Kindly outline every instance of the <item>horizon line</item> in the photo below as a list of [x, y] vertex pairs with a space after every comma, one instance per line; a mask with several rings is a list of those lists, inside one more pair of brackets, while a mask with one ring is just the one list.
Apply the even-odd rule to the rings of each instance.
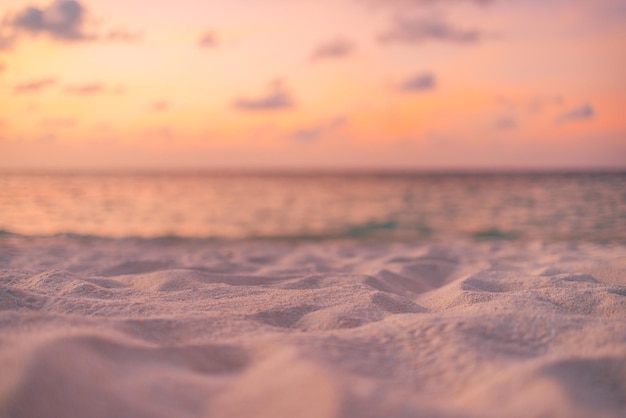
[[542, 167], [416, 167], [338, 167], [334, 166], [320, 167], [201, 167], [178, 167], [34, 167], [0, 167], [0, 175], [30, 174], [53, 175], [90, 174], [94, 175], [99, 174], [171, 174], [175, 175], [204, 174], [265, 175], [278, 175], [282, 174], [305, 175], [309, 174], [366, 175], [387, 174], [391, 175], [432, 174], [578, 174], [589, 174], [596, 173], [619, 174], [626, 173], [626, 166], [600, 166]]

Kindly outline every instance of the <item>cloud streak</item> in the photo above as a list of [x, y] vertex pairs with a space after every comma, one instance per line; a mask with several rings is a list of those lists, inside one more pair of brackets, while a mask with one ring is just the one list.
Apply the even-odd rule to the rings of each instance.
[[40, 126], [45, 128], [52, 129], [61, 129], [75, 127], [78, 123], [77, 119], [68, 117], [66, 118], [57, 118], [45, 119], [40, 121]]
[[134, 32], [126, 28], [118, 28], [109, 31], [105, 37], [108, 40], [114, 41], [129, 42], [133, 42], [141, 40], [143, 34], [140, 32]]
[[270, 84], [268, 94], [253, 98], [238, 98], [233, 103], [233, 107], [239, 110], [248, 111], [258, 111], [281, 110], [288, 109], [294, 107], [294, 102], [290, 94], [281, 81], [275, 81]]
[[291, 133], [287, 138], [293, 141], [305, 143], [306, 142], [313, 142], [319, 139], [325, 135], [341, 127], [347, 123], [347, 119], [343, 117], [339, 117], [327, 122], [304, 128], [299, 129]]
[[101, 83], [86, 83], [88, 84], [74, 85], [70, 85], [65, 88], [65, 92], [69, 94], [80, 95], [91, 95], [101, 93], [105, 91], [105, 86]]
[[560, 122], [577, 121], [588, 120], [594, 118], [596, 113], [591, 104], [585, 103], [562, 114], [557, 118], [557, 122], [562, 123]]
[[432, 41], [448, 42], [460, 44], [470, 44], [480, 42], [484, 37], [484, 33], [476, 29], [465, 29], [456, 27], [443, 20], [432, 18], [416, 18], [397, 16], [393, 19], [392, 27], [380, 35], [378, 39], [382, 43], [400, 43], [417, 44]]
[[341, 39], [337, 39], [322, 44], [312, 53], [311, 58], [314, 61], [326, 59], [331, 59], [342, 58], [351, 55], [353, 52], [355, 47], [352, 43], [346, 40]]
[[401, 8], [430, 7], [440, 5], [466, 4], [485, 5], [495, 2], [495, 0], [361, 0], [362, 3], [383, 7], [396, 9]]
[[483, 4], [487, 4], [492, 3], [496, 0], [363, 0], [364, 3], [377, 4], [388, 6], [431, 6], [437, 4], [461, 4], [466, 3]]
[[511, 130], [516, 128], [517, 126], [517, 122], [515, 118], [510, 116], [503, 116], [498, 118], [497, 118], [494, 123], [494, 127], [499, 130]]
[[436, 87], [436, 78], [434, 74], [430, 73], [420, 73], [408, 79], [402, 83], [398, 86], [398, 90], [405, 92], [422, 92], [434, 90]]
[[38, 93], [47, 88], [54, 86], [57, 82], [56, 78], [49, 77], [47, 78], [37, 79], [16, 85], [13, 90], [14, 94], [34, 93]]

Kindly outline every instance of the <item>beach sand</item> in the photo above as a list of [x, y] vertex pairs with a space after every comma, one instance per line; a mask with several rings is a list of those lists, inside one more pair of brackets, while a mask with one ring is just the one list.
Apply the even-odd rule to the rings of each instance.
[[180, 239], [112, 239], [69, 237], [33, 238], [5, 235], [0, 240], [0, 417], [42, 417], [607, 417], [626, 417], [626, 245], [615, 245], [497, 241], [432, 243], [349, 242], [219, 241]]

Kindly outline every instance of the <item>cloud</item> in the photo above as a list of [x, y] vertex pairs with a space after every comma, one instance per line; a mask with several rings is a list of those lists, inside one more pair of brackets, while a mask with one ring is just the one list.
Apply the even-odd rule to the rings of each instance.
[[242, 98], [236, 99], [233, 103], [233, 107], [240, 110], [251, 111], [277, 110], [290, 108], [294, 107], [293, 99], [280, 80], [270, 83], [268, 94], [255, 98]]
[[119, 84], [113, 87], [113, 93], [117, 95], [122, 95], [126, 93], [128, 89], [126, 85], [120, 84]]
[[0, 62], [0, 74], [4, 72], [6, 69], [6, 65], [4, 63]]
[[405, 92], [421, 92], [428, 91], [432, 90], [436, 88], [436, 79], [433, 73], [421, 73], [408, 79], [398, 86], [398, 90]]
[[322, 44], [314, 51], [311, 57], [313, 60], [328, 59], [340, 58], [348, 56], [353, 53], [354, 49], [354, 45], [349, 41], [340, 39], [336, 39]]
[[35, 137], [35, 142], [42, 143], [53, 143], [57, 141], [57, 134], [53, 132], [49, 132], [47, 133], [36, 138]]
[[317, 140], [332, 131], [339, 128], [347, 123], [347, 119], [343, 117], [339, 117], [327, 122], [296, 130], [287, 136], [288, 139], [298, 142], [312, 142]]
[[564, 99], [560, 96], [555, 96], [551, 97], [538, 97], [534, 98], [529, 102], [528, 107], [528, 112], [539, 114], [543, 113], [544, 108], [551, 106], [559, 106], [563, 105]]
[[572, 109], [562, 114], [557, 118], [557, 122], [577, 121], [582, 120], [587, 120], [592, 119], [595, 115], [595, 110], [590, 104], [586, 103], [578, 107]]
[[145, 137], [152, 139], [152, 140], [169, 141], [176, 139], [176, 135], [174, 130], [168, 125], [162, 125], [160, 126], [150, 127], [144, 130]]
[[34, 80], [16, 85], [13, 90], [14, 94], [33, 93], [37, 93], [49, 87], [54, 86], [58, 81], [54, 78], [49, 77], [45, 78]]
[[206, 31], [199, 40], [198, 44], [202, 47], [209, 48], [216, 47], [218, 44], [217, 36], [216, 35], [213, 31]]
[[540, 114], [544, 112], [545, 108], [552, 107], [562, 106], [564, 102], [563, 97], [559, 95], [553, 96], [534, 96], [526, 98], [513, 98], [501, 96], [496, 97], [496, 103], [501, 107], [508, 111], [521, 111], [533, 114]]
[[105, 91], [105, 86], [101, 83], [86, 83], [88, 84], [76, 85], [70, 85], [65, 88], [65, 92], [69, 94], [82, 95], [89, 95], [101, 93]]
[[68, 41], [73, 41], [86, 40], [92, 38], [84, 32], [84, 25], [86, 10], [78, 1], [72, 0], [58, 0], [42, 8], [32, 7], [28, 7], [20, 11], [10, 23], [13, 28], [19, 31], [35, 35], [44, 34], [49, 36], [57, 40]]
[[[23, 8], [5, 19], [0, 25], [0, 50], [11, 48], [18, 38], [24, 35], [31, 35], [36, 36], [43, 35], [60, 42], [92, 41], [99, 40], [130, 42], [139, 40], [142, 36], [142, 32], [133, 32], [123, 27], [112, 29], [105, 33], [98, 35], [87, 32], [85, 27], [88, 21], [88, 9], [78, 0], [56, 0], [46, 6], [38, 7], [31, 6]], [[9, 36], [3, 35], [1, 31], [10, 31]]]
[[[0, 32], [0, 52], [2, 51], [6, 51], [10, 50], [13, 46], [17, 38], [13, 35], [4, 35]], [[0, 30], [2, 30], [1, 26]]]
[[428, 7], [440, 5], [465, 4], [487, 5], [487, 4], [495, 2], [495, 0], [359, 0], [363, 3], [369, 4], [374, 6], [378, 6], [397, 9], [401, 8], [402, 9], [420, 7]]
[[51, 129], [57, 129], [70, 128], [76, 126], [78, 121], [74, 118], [67, 117], [65, 118], [56, 118], [44, 119], [40, 121], [40, 126]]
[[513, 129], [517, 127], [517, 122], [515, 118], [510, 116], [502, 116], [497, 119], [494, 123], [494, 127], [499, 130], [509, 130]]
[[118, 28], [109, 31], [105, 37], [107, 40], [116, 41], [129, 42], [133, 42], [137, 41], [141, 39], [143, 35], [141, 32], [133, 32], [126, 28]]
[[481, 31], [474, 29], [463, 29], [457, 28], [438, 18], [413, 18], [400, 16], [396, 16], [390, 29], [379, 37], [379, 41], [385, 43], [393, 42], [404, 43], [422, 43], [428, 41], [440, 41], [464, 44], [476, 43], [483, 39], [484, 35]]
[[150, 107], [151, 110], [155, 112], [160, 112], [164, 111], [169, 110], [170, 106], [170, 103], [166, 100], [161, 100], [153, 103]]

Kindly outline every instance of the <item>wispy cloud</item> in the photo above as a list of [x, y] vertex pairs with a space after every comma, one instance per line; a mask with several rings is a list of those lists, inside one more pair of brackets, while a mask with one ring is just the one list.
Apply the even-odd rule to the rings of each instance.
[[420, 73], [406, 80], [398, 86], [398, 90], [405, 92], [421, 92], [433, 90], [436, 88], [436, 78], [434, 74], [430, 73]]
[[393, 21], [391, 28], [379, 36], [379, 41], [385, 43], [395, 42], [415, 44], [430, 41], [436, 41], [449, 42], [461, 44], [469, 44], [481, 41], [485, 37], [484, 33], [476, 29], [472, 29], [458, 28], [445, 21], [440, 18], [425, 18], [421, 17], [417, 18], [413, 17], [396, 16]]
[[86, 10], [82, 4], [74, 0], [57, 0], [49, 5], [41, 8], [33, 7], [28, 7], [18, 12], [11, 22], [11, 26], [17, 30], [35, 35], [44, 34], [58, 40], [69, 41], [75, 41], [93, 38], [84, 31], [84, 26]]
[[330, 59], [341, 58], [348, 56], [352, 54], [355, 48], [353, 44], [349, 41], [342, 39], [334, 39], [336, 40], [329, 41], [322, 44], [314, 51], [311, 57], [314, 60]]
[[339, 128], [347, 123], [347, 119], [343, 117], [339, 117], [330, 121], [307, 127], [301, 128], [288, 135], [288, 139], [298, 142], [312, 142], [317, 140], [329, 133]]
[[584, 120], [588, 120], [594, 118], [596, 113], [592, 105], [586, 103], [574, 108], [562, 114], [557, 118], [557, 122], [563, 122]]
[[33, 93], [38, 93], [47, 88], [54, 86], [57, 82], [56, 78], [48, 77], [49, 78], [44, 78], [33, 80], [15, 85], [13, 90], [14, 94]]
[[468, 5], [485, 6], [492, 3], [494, 3], [498, 0], [357, 0], [358, 2], [376, 9], [391, 10], [395, 12], [404, 12], [408, 11], [429, 9], [444, 7], [455, 7], [461, 5]]
[[93, 83], [82, 84], [76, 85], [70, 85], [65, 88], [65, 92], [69, 94], [82, 95], [91, 95], [101, 93], [105, 91], [105, 85], [101, 83], [95, 82]]
[[143, 33], [139, 31], [132, 31], [126, 28], [118, 28], [109, 31], [105, 36], [107, 40], [127, 42], [132, 42], [139, 41], [143, 37]]
[[559, 95], [549, 96], [538, 95], [527, 98], [514, 98], [499, 96], [496, 99], [497, 104], [504, 109], [508, 111], [520, 111], [535, 114], [542, 114], [546, 108], [562, 106], [564, 102], [563, 97]]
[[233, 103], [233, 107], [240, 110], [251, 111], [256, 111], [277, 110], [286, 109], [294, 107], [294, 102], [289, 92], [284, 85], [282, 81], [278, 80], [271, 83], [267, 94], [254, 98], [242, 98], [236, 99]]
[[528, 107], [529, 112], [539, 114], [543, 112], [546, 107], [555, 106], [559, 106], [563, 105], [564, 99], [560, 96], [554, 96], [552, 97], [535, 97], [529, 102]]

